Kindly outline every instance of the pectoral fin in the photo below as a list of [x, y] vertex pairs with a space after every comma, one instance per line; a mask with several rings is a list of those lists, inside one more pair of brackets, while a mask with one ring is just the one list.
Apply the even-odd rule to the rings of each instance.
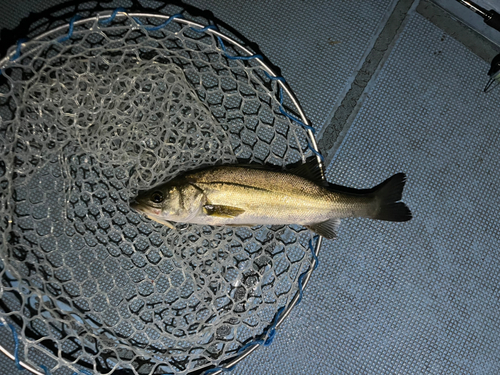
[[156, 217], [148, 215], [147, 215], [150, 219], [156, 222], [166, 226], [170, 228], [171, 229], [176, 229], [174, 225], [169, 221]]
[[322, 236], [327, 239], [333, 239], [337, 237], [337, 233], [336, 232], [340, 223], [340, 219], [331, 219], [326, 221], [314, 224], [306, 225], [306, 229], [307, 228], [316, 233]]
[[245, 212], [245, 210], [236, 207], [220, 205], [214, 205], [208, 204], [203, 206], [204, 210], [204, 211], [207, 215], [212, 216], [224, 218], [232, 218], [236, 217]]

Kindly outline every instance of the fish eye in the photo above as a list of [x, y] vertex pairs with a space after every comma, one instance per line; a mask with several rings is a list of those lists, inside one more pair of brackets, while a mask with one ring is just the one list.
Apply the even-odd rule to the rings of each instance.
[[151, 201], [155, 203], [159, 203], [163, 202], [164, 198], [163, 193], [160, 191], [156, 191], [151, 194]]

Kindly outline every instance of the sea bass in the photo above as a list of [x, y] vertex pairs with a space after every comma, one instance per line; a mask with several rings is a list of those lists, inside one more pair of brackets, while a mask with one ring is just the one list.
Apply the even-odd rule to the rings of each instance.
[[242, 226], [300, 224], [328, 239], [336, 238], [336, 230], [341, 218], [359, 217], [399, 222], [411, 220], [412, 215], [409, 209], [401, 200], [406, 177], [403, 173], [396, 174], [372, 189], [362, 190], [353, 189], [332, 185], [323, 180], [321, 170], [318, 164], [311, 160], [291, 170], [280, 170], [260, 166], [246, 165], [225, 165], [212, 167], [190, 172], [141, 194], [131, 204], [132, 208], [145, 214], [153, 220], [174, 228], [170, 221], [207, 225], [219, 225]]

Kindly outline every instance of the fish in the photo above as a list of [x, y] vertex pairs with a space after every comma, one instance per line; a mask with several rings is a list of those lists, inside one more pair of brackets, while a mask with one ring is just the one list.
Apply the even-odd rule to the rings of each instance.
[[356, 189], [330, 184], [324, 179], [322, 169], [313, 156], [302, 164], [286, 169], [282, 169], [257, 165], [236, 164], [215, 166], [189, 171], [165, 183], [139, 194], [130, 204], [131, 208], [144, 214], [151, 219], [174, 229], [173, 222], [218, 226], [301, 225], [328, 239], [336, 238], [340, 219], [356, 217], [398, 222], [409, 221], [412, 217], [412, 213], [406, 204], [401, 201], [406, 178], [405, 173], [398, 173], [371, 189]]

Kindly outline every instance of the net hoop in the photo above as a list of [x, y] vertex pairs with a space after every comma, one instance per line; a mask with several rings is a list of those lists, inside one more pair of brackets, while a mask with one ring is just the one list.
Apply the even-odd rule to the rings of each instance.
[[[38, 36], [29, 41], [19, 43], [17, 48], [13, 47], [4, 58], [0, 60], [0, 71], [12, 60], [19, 56], [29, 44], [51, 36], [61, 32], [71, 33], [74, 26], [82, 25], [87, 23], [101, 20], [128, 17], [141, 17], [155, 19], [162, 21], [171, 21], [204, 31], [236, 47], [247, 55], [247, 57], [254, 57], [264, 72], [268, 75], [271, 80], [276, 80], [277, 83], [290, 99], [297, 110], [301, 122], [307, 126], [306, 131], [311, 151], [316, 155], [319, 165], [323, 168], [323, 161], [315, 139], [313, 129], [310, 125], [295, 95], [285, 81], [280, 77], [264, 62], [262, 58], [257, 57], [252, 51], [237, 41], [214, 28], [210, 27], [179, 17], [148, 13], [130, 13], [123, 11], [117, 11], [113, 12], [102, 12], [93, 17], [83, 18], [62, 26], [57, 27]], [[284, 309], [275, 323], [275, 328], [279, 328], [300, 300], [302, 296], [302, 292], [306, 287], [314, 270], [317, 265], [317, 257], [321, 246], [322, 238], [319, 236], [312, 249], [315, 255], [310, 268], [304, 275], [302, 282], [301, 287], [288, 305]], [[239, 355], [225, 364], [222, 368], [214, 369], [216, 371], [210, 371], [211, 374], [219, 374], [232, 368], [264, 344], [262, 343], [255, 343], [247, 348]], [[0, 351], [12, 360], [16, 362], [25, 369], [37, 375], [44, 375], [47, 373], [38, 370], [29, 364], [18, 360], [16, 354], [11, 352], [0, 344]], [[8, 326], [3, 317], [0, 317], [0, 324]]]

